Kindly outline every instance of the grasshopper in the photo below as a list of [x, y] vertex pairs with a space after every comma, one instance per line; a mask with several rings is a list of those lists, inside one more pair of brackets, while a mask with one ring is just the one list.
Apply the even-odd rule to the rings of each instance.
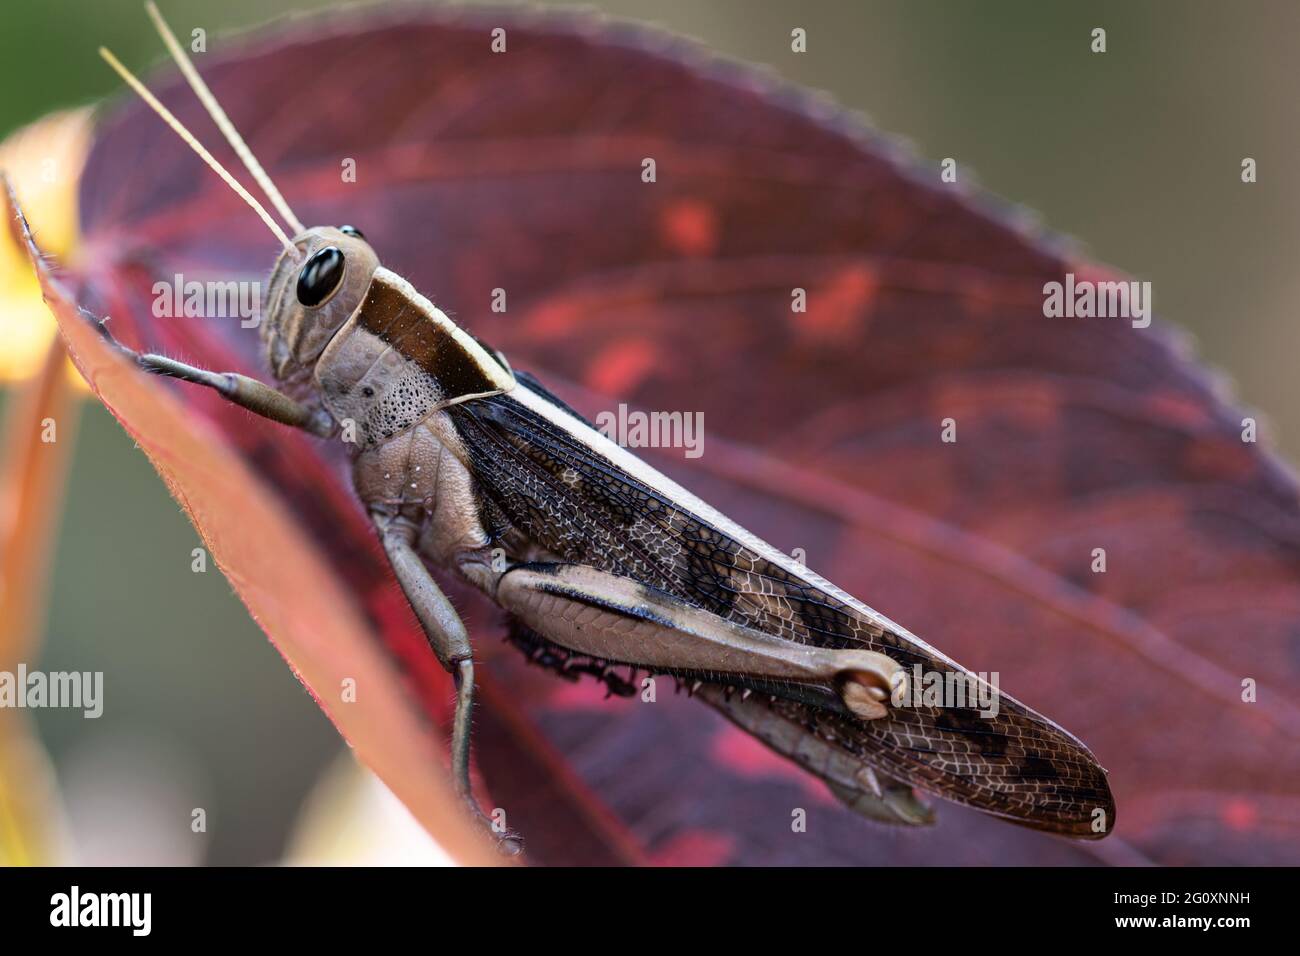
[[[473, 817], [489, 827], [470, 790], [470, 721], [475, 683], [473, 648], [464, 625], [429, 570], [438, 567], [482, 592], [509, 615], [512, 640], [537, 660], [570, 676], [584, 672], [608, 679], [611, 690], [633, 692], [633, 684], [613, 681], [613, 666], [674, 677], [740, 727], [826, 782], [840, 799], [868, 818], [906, 825], [927, 825], [935, 814], [918, 789], [1036, 829], [1081, 838], [1105, 837], [1113, 825], [1114, 807], [1105, 772], [1081, 741], [1006, 694], [993, 714], [915, 695], [915, 674], [936, 674], [986, 693], [994, 688], [900, 626], [761, 540], [600, 432], [531, 377], [461, 327], [399, 275], [383, 267], [364, 235], [352, 226], [304, 228], [262, 169], [152, 4], [148, 11], [183, 75], [290, 229], [288, 234], [110, 52], [100, 49], [111, 66], [261, 217], [283, 246], [271, 270], [260, 336], [275, 386], [239, 374], [212, 371], [113, 343], [143, 370], [204, 386], [270, 421], [350, 442], [353, 484], [436, 659], [454, 678], [456, 702], [450, 745], [454, 783]], [[497, 833], [503, 851], [519, 852], [520, 837]]]

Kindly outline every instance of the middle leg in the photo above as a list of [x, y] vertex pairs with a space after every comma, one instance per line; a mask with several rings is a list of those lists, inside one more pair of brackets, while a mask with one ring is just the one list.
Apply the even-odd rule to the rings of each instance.
[[470, 775], [471, 718], [473, 706], [474, 676], [471, 645], [463, 622], [414, 549], [415, 528], [404, 519], [375, 514], [373, 518], [392, 568], [435, 654], [444, 668], [453, 676], [457, 694], [452, 732], [451, 759], [453, 780], [457, 790], [478, 822], [494, 833], [501, 851], [513, 855], [522, 851], [522, 839], [510, 830], [500, 831], [473, 798]]

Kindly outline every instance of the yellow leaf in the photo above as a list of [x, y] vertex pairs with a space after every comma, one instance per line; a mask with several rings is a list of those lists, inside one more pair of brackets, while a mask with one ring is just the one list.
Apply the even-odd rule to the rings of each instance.
[[[44, 249], [67, 263], [72, 261], [78, 245], [77, 198], [79, 178], [90, 144], [89, 111], [84, 109], [52, 114], [15, 133], [0, 144], [0, 168], [19, 191]], [[54, 332], [54, 322], [41, 300], [40, 286], [28, 262], [26, 253], [6, 230], [0, 231], [0, 383], [27, 379], [38, 371]]]

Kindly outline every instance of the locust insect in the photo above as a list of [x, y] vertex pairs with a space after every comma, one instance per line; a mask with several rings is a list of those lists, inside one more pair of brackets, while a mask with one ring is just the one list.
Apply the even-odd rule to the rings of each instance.
[[[918, 701], [912, 692], [916, 673], [937, 674], [989, 692], [994, 688], [901, 627], [764, 542], [605, 436], [526, 373], [456, 324], [400, 276], [384, 267], [362, 233], [350, 226], [303, 227], [222, 110], [151, 3], [148, 12], [190, 85], [288, 227], [288, 233], [108, 51], [100, 51], [112, 67], [262, 218], [283, 247], [271, 270], [260, 334], [276, 387], [238, 374], [211, 371], [114, 343], [143, 370], [207, 387], [260, 416], [319, 436], [349, 441], [354, 487], [433, 652], [457, 686], [450, 755], [456, 785], [470, 811], [487, 827], [470, 789], [470, 720], [475, 684], [473, 650], [467, 630], [429, 571], [438, 567], [482, 592], [509, 616], [512, 639], [535, 660], [568, 675], [591, 673], [622, 694], [635, 686], [609, 676], [613, 668], [675, 678], [741, 728], [820, 778], [853, 810], [877, 820], [909, 825], [929, 824], [935, 815], [920, 790], [1026, 826], [1078, 838], [1100, 838], [1113, 828], [1114, 807], [1104, 771], [1086, 747], [1068, 732], [1005, 694], [992, 715], [969, 703]], [[498, 833], [503, 850], [518, 851], [518, 836]]]

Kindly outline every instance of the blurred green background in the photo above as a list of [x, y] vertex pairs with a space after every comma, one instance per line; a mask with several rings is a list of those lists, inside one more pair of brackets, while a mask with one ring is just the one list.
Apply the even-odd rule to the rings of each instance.
[[[721, 52], [765, 65], [869, 115], [880, 129], [908, 138], [925, 161], [951, 156], [993, 192], [1039, 213], [1049, 228], [1076, 237], [1091, 255], [1153, 283], [1155, 310], [1194, 334], [1203, 360], [1229, 375], [1242, 401], [1261, 410], [1276, 444], [1293, 460], [1300, 451], [1293, 352], [1300, 279], [1287, 250], [1300, 248], [1293, 159], [1299, 152], [1300, 5], [1291, 0], [1238, 2], [967, 2], [963, 0], [604, 0], [596, 8], [695, 36]], [[104, 670], [109, 707], [97, 722], [63, 711], [40, 711], [39, 728], [57, 766], [82, 859], [157, 862], [259, 863], [277, 859], [308, 791], [343, 744], [236, 600], [219, 572], [192, 574], [189, 554], [199, 539], [144, 458], [99, 405], [87, 403], [55, 566], [43, 669]], [[163, 50], [136, 0], [8, 0], [0, 16], [0, 135], [59, 107], [93, 102], [121, 86], [94, 53], [104, 43], [137, 68], [154, 61]], [[162, 0], [162, 10], [181, 35], [202, 25], [217, 49], [220, 30], [256, 24], [277, 13], [330, 5], [306, 0]], [[209, 834], [183, 846], [154, 841], [157, 813], [188, 815], [194, 805], [208, 808]], [[808, 31], [809, 51], [793, 55], [788, 38], [796, 25]], [[1259, 183], [1240, 183], [1242, 157], [1258, 160]], [[1107, 29], [1108, 53], [1089, 52], [1090, 30]]]

